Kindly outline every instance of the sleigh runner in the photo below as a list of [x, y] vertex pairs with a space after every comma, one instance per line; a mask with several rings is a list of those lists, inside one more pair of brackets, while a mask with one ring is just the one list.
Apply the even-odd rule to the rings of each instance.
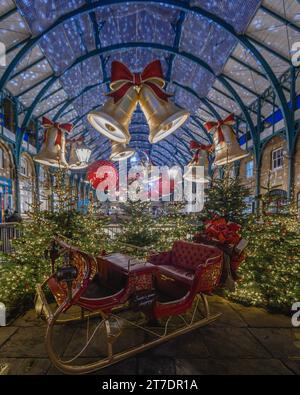
[[[62, 240], [56, 239], [52, 247], [53, 274], [41, 285], [37, 286], [36, 311], [47, 319], [46, 346], [50, 359], [57, 368], [66, 373], [73, 374], [84, 374], [103, 368], [183, 334], [210, 323], [217, 319], [220, 314], [210, 314], [207, 298], [220, 284], [224, 267], [224, 252], [218, 247], [199, 243], [175, 242], [171, 250], [149, 256], [146, 263], [126, 255], [117, 253], [98, 257], [94, 257], [81, 251]], [[61, 355], [61, 350], [55, 346], [55, 334], [57, 325], [80, 322], [80, 328], [75, 329], [80, 333], [81, 342], [76, 350], [73, 355]], [[89, 355], [87, 349], [92, 346], [93, 350], [99, 346], [99, 354], [96, 361], [82, 363], [82, 356]], [[140, 340], [140, 342], [124, 349], [120, 346], [131, 330], [135, 333], [134, 339]], [[57, 306], [54, 310], [47, 299], [46, 294], [51, 294], [54, 298]], [[62, 268], [55, 270], [55, 261], [59, 258], [63, 258], [64, 264]], [[78, 316], [71, 316], [71, 311], [75, 309], [80, 310]], [[74, 337], [78, 344], [78, 336]]]

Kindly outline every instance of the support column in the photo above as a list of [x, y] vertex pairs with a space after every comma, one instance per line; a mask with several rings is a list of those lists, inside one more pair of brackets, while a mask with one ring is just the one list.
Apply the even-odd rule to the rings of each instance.
[[261, 97], [259, 97], [257, 103], [258, 103], [257, 110], [257, 132], [258, 140], [257, 142], [253, 141], [253, 144], [255, 144], [255, 146], [253, 150], [254, 154], [255, 164], [255, 194], [256, 210], [258, 213], [260, 204], [259, 199], [260, 194], [261, 190], [260, 188], [261, 170], [261, 162], [262, 156], [260, 140], [260, 135], [263, 129], [263, 126], [261, 120]]
[[295, 68], [291, 66], [290, 73], [290, 92], [291, 106], [290, 113], [291, 111], [292, 132], [292, 136], [290, 133], [287, 137], [287, 149], [288, 171], [288, 175], [287, 196], [288, 200], [291, 200], [293, 198], [294, 182], [294, 164], [295, 142], [296, 142], [295, 135], [295, 112], [297, 108], [296, 80], [296, 75]]

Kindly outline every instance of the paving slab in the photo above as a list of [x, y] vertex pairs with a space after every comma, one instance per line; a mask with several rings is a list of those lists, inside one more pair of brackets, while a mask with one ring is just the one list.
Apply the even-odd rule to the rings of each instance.
[[269, 312], [262, 308], [252, 307], [247, 307], [234, 303], [230, 303], [230, 305], [242, 318], [248, 325], [249, 327], [260, 328], [291, 328], [291, 321], [290, 317], [280, 314], [274, 314]]
[[285, 365], [288, 368], [292, 371], [293, 371], [294, 374], [299, 375], [300, 375], [300, 358], [292, 358], [290, 359], [282, 359], [282, 361]]
[[15, 333], [18, 329], [17, 327], [13, 327], [7, 326], [9, 327], [0, 327], [0, 347]]
[[[17, 332], [1, 347], [0, 352], [1, 357], [18, 357], [22, 358], [26, 357], [35, 358], [47, 358], [44, 336], [45, 336], [45, 328], [23, 327], [24, 328], [19, 328]], [[74, 331], [74, 329], [70, 327], [66, 327], [60, 326], [57, 331], [57, 348], [60, 350], [64, 350]]]
[[298, 342], [299, 329], [273, 328], [251, 328], [250, 331], [270, 353], [273, 357], [278, 358], [300, 358], [300, 348]]
[[41, 359], [39, 358], [3, 358], [5, 359], [0, 359], [0, 361], [8, 365], [8, 375], [45, 375], [47, 372], [51, 364], [49, 360], [45, 358]]
[[201, 328], [200, 328], [190, 333], [180, 336], [173, 340], [168, 341], [159, 346], [144, 352], [141, 356], [146, 357], [155, 357], [159, 356], [166, 357], [181, 357], [192, 356], [200, 358], [205, 358], [209, 357], [209, 352], [201, 337]]
[[270, 358], [271, 354], [265, 350], [265, 349], [251, 334], [246, 328], [227, 328], [229, 327], [218, 328], [207, 327], [202, 329], [202, 337], [205, 344], [206, 345], [211, 356], [215, 358]]
[[198, 375], [291, 375], [294, 373], [284, 365], [280, 360], [274, 359], [270, 359], [266, 362], [260, 359], [241, 359], [237, 358], [233, 359], [176, 359], [175, 363], [176, 367], [176, 375], [189, 375], [193, 374]]
[[13, 324], [15, 325], [13, 326], [24, 327], [45, 327], [46, 325], [44, 321], [40, 318], [38, 318], [34, 309], [31, 309], [21, 316], [16, 319]]
[[148, 357], [146, 358], [142, 357], [138, 357], [137, 360], [138, 370], [138, 374], [143, 375], [172, 375], [176, 374], [176, 372], [175, 363], [173, 358], [162, 357], [152, 358]]

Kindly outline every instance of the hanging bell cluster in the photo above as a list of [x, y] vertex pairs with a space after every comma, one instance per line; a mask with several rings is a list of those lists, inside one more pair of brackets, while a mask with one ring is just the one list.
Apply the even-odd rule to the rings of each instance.
[[241, 148], [238, 141], [233, 129], [234, 122], [234, 115], [232, 114], [224, 120], [217, 122], [208, 122], [204, 125], [208, 132], [213, 132], [213, 139], [215, 147], [215, 160], [214, 162], [216, 166], [221, 166], [226, 165], [241, 159], [249, 155], [249, 153]]
[[88, 116], [88, 120], [96, 130], [115, 142], [127, 144], [130, 140], [129, 125], [134, 111], [139, 103], [147, 121], [150, 129], [149, 136], [150, 143], [156, 143], [163, 139], [180, 127], [189, 117], [189, 112], [178, 107], [168, 100], [170, 95], [163, 90], [165, 84], [161, 64], [158, 60], [151, 63], [144, 69], [142, 73], [131, 73], [127, 66], [115, 60], [112, 64], [111, 91], [108, 95], [110, 97], [100, 110], [91, 112]]
[[128, 145], [124, 143], [120, 143], [113, 141], [111, 142], [112, 146], [112, 151], [110, 156], [110, 160], [113, 161], [119, 161], [124, 160], [129, 158], [135, 154], [135, 150], [129, 147], [128, 146]]
[[40, 151], [33, 159], [37, 162], [44, 165], [48, 166], [59, 167], [68, 167], [68, 164], [66, 160], [66, 143], [65, 134], [70, 133], [72, 129], [72, 125], [68, 124], [61, 124], [55, 123], [44, 117], [42, 123], [45, 129], [45, 134], [43, 143]]
[[79, 139], [75, 141], [70, 141], [71, 144], [69, 162], [66, 159], [66, 134], [70, 133], [73, 126], [70, 124], [61, 124], [53, 122], [47, 118], [44, 117], [42, 123], [45, 129], [44, 141], [40, 151], [33, 159], [37, 162], [43, 165], [48, 166], [64, 168], [69, 168], [73, 170], [80, 170], [86, 168], [91, 155], [91, 150]]
[[[191, 182], [202, 183], [209, 183], [211, 180], [208, 174], [209, 163], [208, 160], [208, 152], [211, 152], [213, 145], [205, 146], [192, 141], [191, 144], [191, 149], [196, 150], [196, 151], [192, 159], [187, 166], [187, 169], [183, 176], [184, 179]], [[201, 170], [202, 167], [203, 173]]]

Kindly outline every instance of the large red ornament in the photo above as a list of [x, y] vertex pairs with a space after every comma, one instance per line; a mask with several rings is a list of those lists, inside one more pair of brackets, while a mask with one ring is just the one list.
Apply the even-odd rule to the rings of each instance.
[[161, 177], [151, 185], [150, 190], [151, 188], [151, 194], [159, 194], [159, 197], [168, 196], [168, 195], [173, 193], [175, 188], [175, 183], [174, 179], [167, 180], [169, 179], [163, 180], [163, 178]]
[[117, 187], [119, 178], [118, 176], [118, 172], [115, 166], [112, 162], [103, 160], [100, 160], [93, 163], [88, 167], [87, 172], [87, 178], [90, 182], [93, 188], [97, 189], [98, 185], [104, 182], [108, 183], [110, 180], [113, 184], [115, 179], [115, 184]]

